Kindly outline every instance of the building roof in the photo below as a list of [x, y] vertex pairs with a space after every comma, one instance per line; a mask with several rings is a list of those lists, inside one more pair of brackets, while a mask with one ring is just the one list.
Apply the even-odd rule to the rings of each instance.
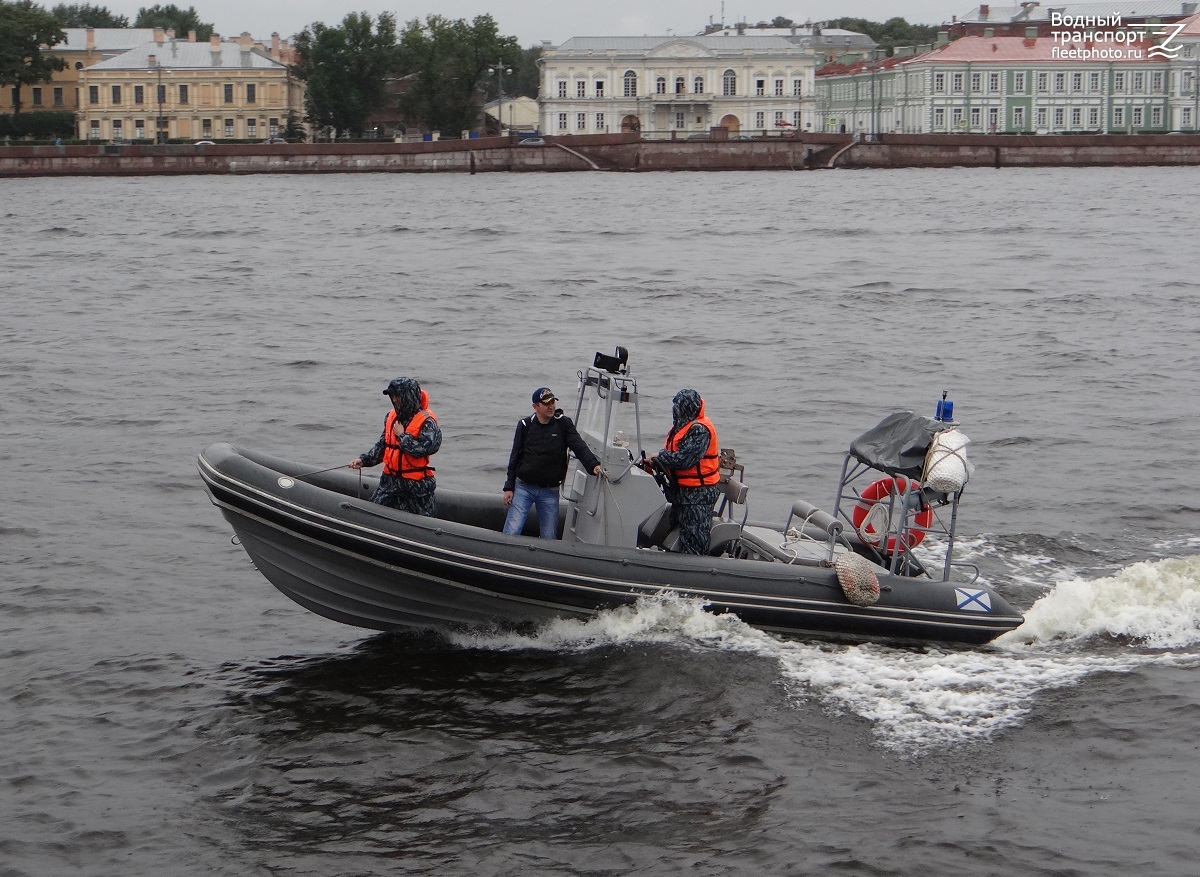
[[1197, 3], [1186, 0], [1123, 0], [1119, 2], [1072, 3], [1026, 2], [1015, 5], [981, 4], [964, 15], [958, 16], [958, 22], [1003, 24], [1007, 23], [1034, 23], [1050, 21], [1052, 11], [1065, 16], [1079, 17], [1120, 15], [1124, 20], [1137, 20], [1149, 17], [1178, 18], [1191, 15], [1197, 12]]
[[648, 53], [671, 43], [692, 44], [710, 52], [739, 52], [747, 50], [778, 53], [795, 53], [802, 50], [796, 44], [780, 36], [681, 36], [668, 35], [664, 36], [652, 36], [572, 37], [552, 51], [567, 53], [576, 52], [606, 52], [612, 50], [622, 53]]
[[[127, 51], [143, 43], [154, 39], [155, 33], [154, 28], [93, 28], [94, 50], [101, 52], [122, 52]], [[58, 50], [84, 51], [88, 48], [88, 28], [63, 28], [66, 38], [61, 42], [54, 45]]]
[[155, 56], [158, 64], [164, 67], [183, 69], [285, 69], [286, 65], [274, 60], [255, 47], [244, 51], [239, 42], [221, 42], [216, 52], [209, 42], [192, 42], [169, 39], [162, 42], [148, 41], [122, 54], [91, 66], [89, 70], [147, 69], [151, 67], [149, 56]]
[[1200, 36], [1200, 14], [1196, 14], [1181, 22], [1184, 26], [1179, 32], [1178, 36]]
[[[1073, 43], [1066, 45], [1049, 36], [1030, 38], [1008, 36], [1004, 37], [967, 36], [936, 47], [930, 52], [904, 59], [902, 63], [913, 64], [955, 62], [989, 62], [1010, 64], [1016, 62], [1050, 62], [1079, 64], [1080, 58], [1075, 56], [1063, 56], [1063, 50], [1098, 49], [1112, 48], [1112, 43]], [[1147, 54], [1154, 44], [1150, 42], [1132, 43], [1119, 44], [1123, 51], [1137, 46], [1143, 49], [1143, 58], [1101, 59], [1111, 63], [1167, 62], [1165, 58]]]
[[[823, 27], [807, 24], [780, 28], [767, 28], [755, 26], [742, 26], [742, 34], [749, 36], [778, 36], [803, 45], [830, 45], [864, 47], [871, 48], [877, 44], [869, 35], [845, 29]], [[735, 25], [709, 31], [703, 36], [739, 36], [738, 26]]]

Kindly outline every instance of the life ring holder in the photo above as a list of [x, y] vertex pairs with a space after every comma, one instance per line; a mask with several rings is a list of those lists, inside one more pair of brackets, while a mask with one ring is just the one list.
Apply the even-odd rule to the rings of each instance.
[[[851, 520], [860, 538], [865, 542], [879, 549], [888, 521], [886, 500], [894, 494], [902, 497], [909, 488], [909, 480], [901, 476], [880, 478], [865, 488], [851, 511]], [[913, 527], [907, 530], [903, 541], [905, 550], [913, 549], [924, 539], [926, 530], [933, 526], [935, 516], [932, 507], [923, 503], [923, 508], [913, 518]], [[897, 552], [897, 537], [893, 535], [888, 537], [884, 553], [891, 555]], [[912, 490], [919, 490], [919, 486], [913, 481]]]

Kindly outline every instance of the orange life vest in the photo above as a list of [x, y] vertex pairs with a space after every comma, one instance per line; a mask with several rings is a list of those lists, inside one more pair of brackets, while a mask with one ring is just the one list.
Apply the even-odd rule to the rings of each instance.
[[720, 481], [719, 464], [719, 445], [717, 432], [712, 422], [705, 416], [703, 404], [696, 419], [678, 428], [673, 428], [667, 436], [666, 450], [673, 452], [677, 451], [682, 439], [688, 432], [693, 424], [699, 423], [707, 429], [710, 437], [708, 445], [697, 465], [691, 468], [674, 470], [676, 484], [681, 487], [698, 487], [715, 485]]
[[[394, 428], [398, 420], [398, 413], [394, 410], [387, 416], [384, 432], [385, 447], [383, 457], [384, 473], [412, 480], [419, 480], [434, 476], [434, 467], [430, 466], [428, 456], [412, 456], [402, 451], [399, 441], [396, 437]], [[422, 390], [421, 395], [422, 409], [416, 413], [403, 432], [416, 438], [426, 419], [431, 418], [436, 422], [437, 419], [433, 412], [424, 407], [427, 403], [427, 395]]]

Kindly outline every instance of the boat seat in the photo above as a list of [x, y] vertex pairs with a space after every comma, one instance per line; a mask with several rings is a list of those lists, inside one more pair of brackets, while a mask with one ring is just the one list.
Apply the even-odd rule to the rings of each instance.
[[[781, 532], [764, 527], [748, 526], [743, 528], [738, 542], [739, 556], [756, 556], [765, 560], [775, 560], [780, 562], [810, 565], [819, 565], [828, 561], [830, 551], [828, 543], [805, 536], [798, 538], [790, 538]], [[845, 553], [850, 550], [842, 544], [834, 546], [834, 554]]]

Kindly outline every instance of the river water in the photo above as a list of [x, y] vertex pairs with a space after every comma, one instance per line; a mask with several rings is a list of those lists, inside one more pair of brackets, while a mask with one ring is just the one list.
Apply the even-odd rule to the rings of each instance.
[[[1147, 168], [718, 174], [370, 175], [0, 180], [0, 478], [0, 875], [508, 875], [1195, 875], [1200, 774], [1200, 467], [1196, 462], [1200, 377], [1200, 284], [1191, 258], [1200, 170]], [[412, 374], [428, 390], [446, 437], [436, 465], [441, 486], [500, 491], [513, 425], [541, 383], [570, 396], [577, 370], [618, 343], [630, 349], [650, 444], [662, 438], [675, 389], [694, 385], [747, 470], [752, 518], [780, 520], [797, 496], [828, 504], [848, 441], [896, 408], [929, 412], [948, 389], [977, 467], [959, 518], [966, 556], [1029, 620], [990, 648], [967, 650], [836, 645], [771, 637], [671, 598], [526, 635], [373, 635], [318, 618], [287, 601], [254, 570], [200, 487], [194, 457], [208, 443], [225, 439], [323, 467], [346, 462], [378, 437], [389, 379]]]

